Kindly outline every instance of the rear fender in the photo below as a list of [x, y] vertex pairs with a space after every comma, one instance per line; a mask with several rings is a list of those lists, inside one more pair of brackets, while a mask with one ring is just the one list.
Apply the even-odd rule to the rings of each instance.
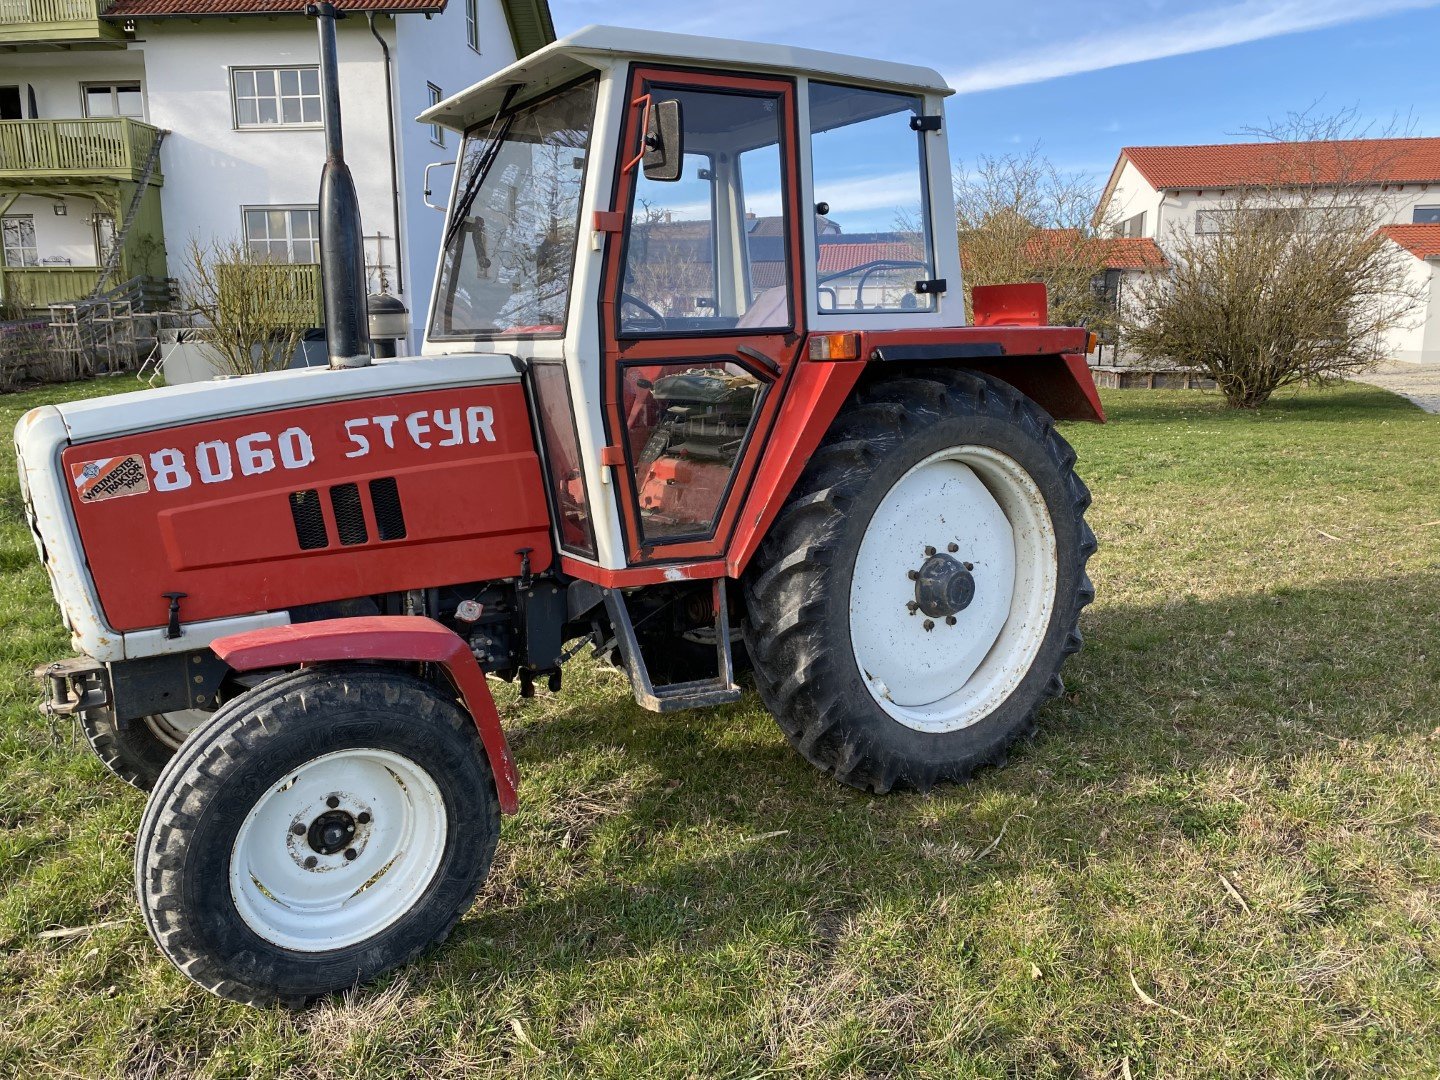
[[494, 776], [499, 804], [505, 814], [516, 812], [518, 775], [485, 677], [468, 645], [458, 635], [431, 619], [415, 616], [366, 616], [295, 624], [240, 633], [211, 641], [213, 652], [236, 672], [331, 662], [380, 660], [430, 663], [442, 666], [474, 720]]

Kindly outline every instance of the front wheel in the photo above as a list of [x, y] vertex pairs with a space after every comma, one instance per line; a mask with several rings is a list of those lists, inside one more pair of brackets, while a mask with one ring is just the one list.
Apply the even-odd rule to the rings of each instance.
[[1090, 495], [1073, 470], [1075, 455], [1044, 412], [1008, 385], [988, 376], [946, 369], [927, 369], [871, 380], [844, 408], [809, 464], [746, 574], [747, 640], [759, 692], [794, 746], [813, 763], [851, 785], [878, 792], [967, 779], [977, 767], [1002, 761], [1010, 745], [1031, 730], [1038, 707], [1061, 690], [1060, 667], [1081, 645], [1077, 616], [1094, 594], [1084, 567], [1096, 543], [1083, 517]]
[[291, 1006], [368, 981], [445, 937], [471, 903], [488, 873], [499, 834], [499, 810], [490, 768], [471, 717], [429, 684], [395, 670], [364, 668], [314, 668], [278, 677], [228, 703], [188, 739], [162, 775], [142, 817], [136, 860], [137, 890], [148, 928], [162, 951], [186, 976], [220, 996], [252, 1004], [282, 1003]]

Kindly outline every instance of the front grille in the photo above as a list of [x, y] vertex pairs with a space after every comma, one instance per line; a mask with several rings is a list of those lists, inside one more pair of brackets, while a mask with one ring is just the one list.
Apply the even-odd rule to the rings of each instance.
[[352, 546], [366, 543], [369, 539], [357, 483], [346, 483], [329, 488], [330, 497], [340, 543], [345, 546]]
[[369, 482], [369, 490], [379, 537], [383, 541], [403, 539], [406, 535], [406, 527], [396, 481], [392, 476], [373, 479]]
[[328, 546], [329, 541], [317, 490], [310, 489], [290, 493], [289, 502], [299, 544], [302, 550], [312, 550]]

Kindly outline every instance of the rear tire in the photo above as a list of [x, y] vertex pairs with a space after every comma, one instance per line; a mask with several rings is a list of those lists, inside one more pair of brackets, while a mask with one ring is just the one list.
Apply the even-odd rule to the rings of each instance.
[[1084, 567], [1097, 542], [1083, 518], [1091, 496], [1072, 468], [1076, 457], [1045, 412], [1010, 386], [987, 375], [940, 368], [881, 375], [856, 391], [811, 459], [744, 577], [748, 616], [746, 639], [760, 695], [791, 743], [812, 763], [849, 785], [879, 793], [898, 787], [927, 790], [937, 782], [966, 780], [980, 766], [1003, 764], [1010, 745], [1033, 730], [1035, 711], [1063, 689], [1059, 668], [1081, 645], [1078, 615], [1095, 593]]
[[227, 703], [183, 748], [163, 773], [141, 821], [136, 858], [136, 886], [147, 927], [161, 950], [188, 978], [220, 996], [256, 1006], [277, 1002], [291, 1007], [369, 981], [443, 939], [470, 906], [488, 873], [499, 835], [499, 809], [490, 767], [472, 718], [427, 682], [380, 667], [311, 668], [280, 676]]
[[94, 753], [108, 769], [125, 782], [143, 791], [152, 791], [160, 774], [188, 735], [206, 721], [211, 714], [203, 710], [190, 709], [131, 720], [122, 728], [115, 722], [113, 713], [108, 709], [80, 713], [81, 727]]

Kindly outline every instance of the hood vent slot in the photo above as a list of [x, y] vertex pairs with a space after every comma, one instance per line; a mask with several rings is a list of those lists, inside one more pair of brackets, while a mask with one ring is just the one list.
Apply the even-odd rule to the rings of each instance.
[[326, 547], [329, 541], [317, 490], [309, 489], [290, 493], [289, 497], [290, 507], [300, 548], [304, 550], [312, 550]]
[[358, 485], [352, 482], [334, 486], [329, 489], [330, 498], [340, 542], [344, 547], [365, 544], [369, 538], [361, 502]]
[[373, 479], [369, 482], [369, 491], [372, 502], [377, 530], [382, 541], [398, 540], [406, 538], [406, 527], [396, 480], [393, 476]]

